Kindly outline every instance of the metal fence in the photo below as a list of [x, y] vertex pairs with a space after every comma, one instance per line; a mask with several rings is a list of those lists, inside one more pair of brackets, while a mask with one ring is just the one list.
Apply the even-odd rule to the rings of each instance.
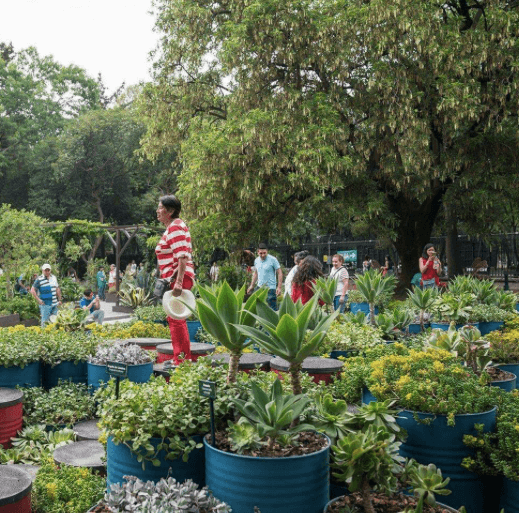
[[[474, 261], [478, 258], [487, 262], [487, 267], [481, 272], [491, 277], [502, 278], [506, 273], [511, 277], [519, 277], [519, 233], [497, 234], [491, 238], [491, 243], [486, 243], [481, 240], [462, 235], [458, 236], [458, 243], [461, 266], [467, 274], [472, 271]], [[324, 263], [326, 271], [331, 267], [331, 255], [342, 251], [357, 250], [357, 261], [345, 264], [352, 271], [361, 267], [365, 256], [384, 265], [386, 255], [390, 256], [397, 269], [399, 262], [398, 255], [394, 249], [385, 247], [377, 240], [334, 240], [330, 239], [306, 243], [295, 246], [287, 244], [283, 245], [269, 245], [269, 251], [274, 251], [279, 257], [281, 263], [288, 267], [293, 266], [293, 256], [296, 251], [306, 250]], [[445, 246], [445, 236], [430, 239], [437, 249], [442, 261], [446, 261]]]

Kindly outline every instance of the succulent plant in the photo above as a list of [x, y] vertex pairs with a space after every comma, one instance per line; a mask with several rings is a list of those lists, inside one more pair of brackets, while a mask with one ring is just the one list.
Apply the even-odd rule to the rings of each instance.
[[129, 365], [136, 365], [151, 362], [152, 360], [148, 353], [140, 348], [138, 345], [128, 344], [124, 341], [118, 341], [109, 345], [99, 345], [95, 355], [89, 357], [88, 362], [99, 365], [103, 365], [110, 361], [125, 363]]
[[144, 482], [134, 476], [123, 476], [127, 481], [123, 485], [117, 484], [111, 485], [110, 492], [105, 495], [104, 501], [111, 511], [117, 513], [131, 511], [135, 513], [147, 513], [158, 510], [162, 513], [173, 513], [181, 511], [212, 513], [231, 513], [231, 508], [226, 504], [213, 497], [206, 487], [199, 489], [198, 485], [190, 480], [180, 483], [173, 478], [163, 478], [156, 483], [150, 481]]

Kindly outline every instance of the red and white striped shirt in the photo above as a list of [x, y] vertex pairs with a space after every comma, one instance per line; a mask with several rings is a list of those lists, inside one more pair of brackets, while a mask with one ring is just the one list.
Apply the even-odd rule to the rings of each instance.
[[173, 220], [167, 228], [155, 249], [159, 266], [161, 278], [171, 278], [177, 271], [180, 257], [187, 256], [188, 260], [186, 264], [185, 276], [189, 276], [194, 280], [194, 268], [192, 260], [192, 250], [190, 234], [187, 225], [180, 219], [178, 218]]

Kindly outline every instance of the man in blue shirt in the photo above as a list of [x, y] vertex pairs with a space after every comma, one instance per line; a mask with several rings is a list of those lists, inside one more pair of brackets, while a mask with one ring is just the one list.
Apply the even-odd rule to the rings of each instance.
[[258, 287], [264, 286], [268, 287], [267, 303], [273, 310], [277, 310], [277, 296], [281, 295], [281, 289], [283, 278], [282, 270], [278, 261], [275, 257], [268, 255], [268, 249], [265, 243], [261, 243], [258, 247], [258, 256], [255, 260], [254, 265], [255, 267], [251, 284], [247, 291], [250, 294], [254, 289], [257, 281]]
[[85, 289], [84, 294], [80, 301], [80, 307], [84, 310], [89, 310], [90, 314], [92, 314], [93, 318], [98, 324], [102, 324], [104, 317], [104, 311], [100, 309], [100, 303], [99, 298], [95, 295], [91, 289]]
[[51, 315], [56, 315], [58, 311], [58, 306], [62, 304], [61, 299], [61, 291], [58, 284], [57, 279], [51, 272], [51, 265], [47, 263], [42, 266], [42, 275], [37, 278], [31, 288], [30, 292], [39, 304], [41, 316], [41, 324], [42, 328], [49, 319]]

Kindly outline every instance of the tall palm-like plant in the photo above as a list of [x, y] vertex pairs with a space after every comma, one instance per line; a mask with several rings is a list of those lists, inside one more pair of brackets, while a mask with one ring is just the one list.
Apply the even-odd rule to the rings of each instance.
[[334, 299], [337, 288], [337, 280], [333, 278], [317, 278], [313, 286], [315, 293], [319, 295], [320, 299], [326, 304], [327, 310], [329, 312], [333, 311], [333, 307]]
[[413, 306], [419, 310], [420, 314], [419, 320], [422, 332], [424, 329], [424, 315], [426, 311], [430, 309], [433, 305], [438, 295], [438, 290], [434, 288], [430, 288], [422, 290], [418, 287], [414, 287], [413, 291], [408, 290], [409, 295], [408, 296]]
[[370, 322], [375, 326], [375, 304], [383, 295], [391, 295], [394, 291], [396, 284], [396, 279], [394, 275], [382, 276], [380, 271], [372, 269], [359, 276], [355, 279], [356, 287], [366, 301], [369, 305], [370, 313]]
[[340, 311], [336, 311], [329, 315], [323, 315], [308, 335], [307, 330], [318, 305], [318, 296], [314, 295], [304, 306], [300, 302], [294, 303], [287, 294], [280, 305], [279, 311], [274, 311], [263, 303], [257, 303], [256, 312], [253, 316], [261, 326], [262, 330], [246, 325], [235, 325], [236, 329], [253, 340], [261, 347], [267, 351], [288, 361], [293, 393], [297, 395], [302, 393], [300, 376], [303, 360], [312, 354], [324, 338], [328, 329]]
[[240, 357], [244, 348], [253, 342], [237, 329], [234, 325], [251, 326], [255, 323], [254, 313], [255, 315], [257, 306], [264, 303], [268, 290], [264, 288], [260, 288], [251, 295], [244, 305], [243, 301], [246, 288], [245, 284], [239, 291], [234, 292], [225, 280], [221, 285], [214, 287], [204, 287], [200, 286], [198, 290], [200, 297], [197, 301], [197, 307], [198, 317], [204, 329], [230, 351], [230, 357], [229, 370], [227, 378], [227, 382], [235, 382]]

